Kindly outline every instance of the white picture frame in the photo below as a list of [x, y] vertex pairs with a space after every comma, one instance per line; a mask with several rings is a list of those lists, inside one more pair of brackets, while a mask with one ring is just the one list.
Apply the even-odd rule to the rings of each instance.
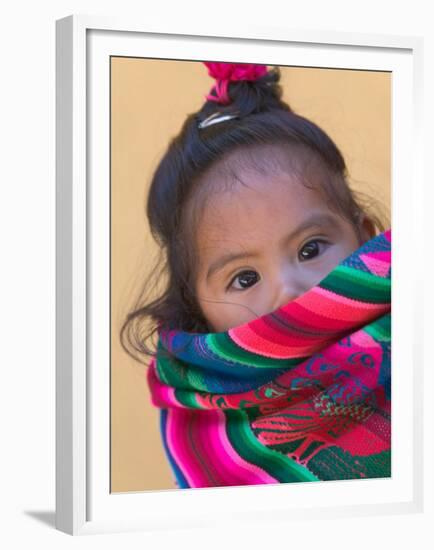
[[[199, 28], [179, 28], [175, 23], [160, 24], [113, 18], [74, 15], [56, 21], [56, 528], [72, 535], [137, 530], [151, 530], [226, 524], [252, 519], [287, 521], [305, 517], [315, 518], [420, 512], [422, 508], [422, 394], [423, 344], [414, 345], [416, 332], [422, 334], [422, 268], [416, 264], [410, 277], [406, 276], [406, 264], [422, 231], [424, 194], [421, 157], [422, 37], [352, 34], [283, 28], [214, 28], [208, 22]], [[394, 313], [392, 326], [393, 348], [392, 479], [363, 480], [363, 485], [353, 481], [150, 492], [110, 494], [109, 465], [109, 377], [108, 240], [109, 124], [109, 59], [113, 55], [230, 61], [236, 50], [237, 61], [324, 67], [388, 70], [393, 74], [392, 115], [392, 225], [394, 229], [392, 295]], [[398, 405], [405, 392], [406, 410]], [[406, 219], [405, 229], [396, 220]]]

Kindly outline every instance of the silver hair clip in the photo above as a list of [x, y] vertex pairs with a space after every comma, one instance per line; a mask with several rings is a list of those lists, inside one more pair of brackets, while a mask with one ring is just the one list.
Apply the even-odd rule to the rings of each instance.
[[238, 113], [230, 114], [224, 114], [217, 112], [215, 113], [214, 113], [198, 124], [198, 128], [202, 129], [203, 128], [207, 127], [214, 124], [235, 118], [238, 118], [239, 114]]

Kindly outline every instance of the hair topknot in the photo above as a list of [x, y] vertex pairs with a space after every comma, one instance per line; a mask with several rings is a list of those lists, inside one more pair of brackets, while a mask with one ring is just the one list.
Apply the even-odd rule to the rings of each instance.
[[283, 91], [280, 83], [281, 73], [279, 67], [271, 67], [266, 73], [255, 80], [246, 80], [230, 81], [228, 85], [228, 95], [231, 102], [227, 105], [220, 105], [211, 100], [207, 100], [202, 107], [198, 114], [198, 120], [201, 121], [208, 117], [211, 113], [218, 112], [224, 113], [237, 111], [240, 118], [257, 113], [277, 109], [291, 111], [289, 105], [282, 100]]

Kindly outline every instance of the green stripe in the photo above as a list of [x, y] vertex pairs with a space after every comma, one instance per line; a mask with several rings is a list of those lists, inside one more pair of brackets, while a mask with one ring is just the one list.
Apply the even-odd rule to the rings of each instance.
[[261, 444], [255, 436], [250, 427], [247, 414], [243, 411], [231, 410], [224, 410], [227, 419], [226, 428], [228, 438], [236, 452], [244, 459], [248, 462], [261, 468], [280, 482], [320, 481], [319, 479], [306, 468], [298, 464], [293, 460], [288, 457]]
[[192, 408], [199, 409], [204, 408], [198, 404], [196, 397], [197, 396], [196, 392], [193, 392], [181, 390], [175, 390], [175, 396], [178, 401], [183, 405]]
[[364, 473], [365, 478], [391, 477], [391, 451], [389, 450], [365, 456], [353, 455], [337, 446], [333, 446], [321, 450], [309, 460], [309, 466], [320, 476], [321, 481], [336, 480], [357, 479], [361, 477], [360, 473]]
[[365, 327], [364, 326], [364, 331], [369, 334], [377, 341], [387, 342], [391, 340], [391, 314], [389, 313], [371, 323]]
[[321, 287], [326, 289], [353, 299], [357, 299], [363, 302], [380, 303], [387, 303], [390, 301], [391, 289], [391, 283], [390, 279], [382, 278], [370, 273], [365, 273], [346, 266], [340, 265], [333, 270], [320, 284]]
[[187, 390], [192, 389], [206, 391], [209, 389], [205, 379], [205, 375], [200, 369], [185, 365], [184, 363], [179, 361], [176, 357], [166, 355], [166, 352], [160, 343], [160, 351], [156, 365], [158, 375], [162, 382], [175, 388]]
[[188, 381], [186, 380], [185, 371], [177, 362], [166, 357], [160, 356], [157, 362], [157, 372], [161, 380], [166, 384], [175, 387], [188, 387]]
[[206, 339], [206, 343], [212, 352], [222, 358], [234, 362], [252, 367], [267, 368], [285, 368], [297, 365], [301, 361], [305, 358], [278, 359], [274, 358], [266, 357], [245, 350], [239, 346], [231, 339], [227, 333], [217, 333], [208, 335]]

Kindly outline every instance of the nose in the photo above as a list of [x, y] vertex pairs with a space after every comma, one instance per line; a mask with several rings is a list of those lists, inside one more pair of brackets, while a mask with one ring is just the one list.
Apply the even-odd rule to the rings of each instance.
[[274, 297], [273, 310], [277, 309], [296, 299], [298, 297], [305, 291], [304, 286], [301, 281], [295, 280], [288, 277], [277, 283], [276, 287], [276, 291]]

